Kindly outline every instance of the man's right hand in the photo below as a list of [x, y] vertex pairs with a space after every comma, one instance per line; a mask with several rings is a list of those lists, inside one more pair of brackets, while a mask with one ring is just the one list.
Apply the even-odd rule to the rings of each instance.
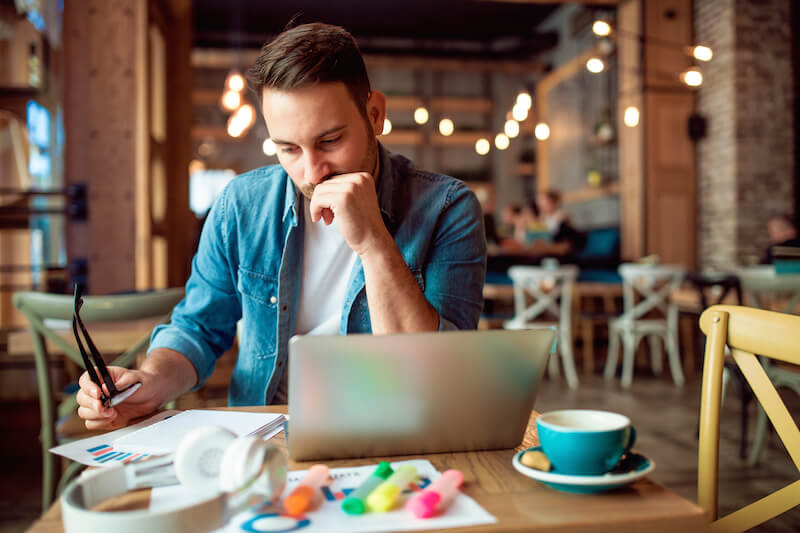
[[[109, 366], [108, 371], [114, 381], [116, 387], [120, 390], [138, 381], [142, 381], [142, 387], [130, 397], [117, 406], [108, 408], [104, 407], [100, 399], [100, 389], [90, 378], [87, 371], [82, 374], [79, 381], [80, 389], [77, 394], [78, 410], [78, 415], [85, 420], [86, 427], [90, 430], [101, 430], [114, 429], [125, 426], [131, 420], [152, 413], [163, 403], [159, 388], [155, 380], [155, 375], [145, 371], [113, 366]], [[104, 392], [108, 392], [104, 386]]]

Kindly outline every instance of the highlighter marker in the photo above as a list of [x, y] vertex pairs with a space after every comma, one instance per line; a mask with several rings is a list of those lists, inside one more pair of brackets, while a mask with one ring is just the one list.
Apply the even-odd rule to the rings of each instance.
[[366, 500], [367, 506], [371, 511], [384, 512], [392, 508], [399, 494], [403, 491], [408, 488], [409, 484], [417, 477], [417, 471], [415, 467], [410, 465], [404, 465], [396, 469], [393, 474], [370, 493]]
[[288, 495], [284, 501], [284, 506], [288, 514], [294, 516], [299, 516], [314, 505], [314, 502], [321, 493], [321, 487], [328, 483], [330, 475], [328, 466], [318, 464], [312, 466], [298, 486]]
[[394, 473], [389, 462], [379, 462], [376, 470], [362, 482], [360, 486], [342, 501], [342, 509], [349, 514], [363, 514], [366, 510], [366, 497], [376, 488]]
[[463, 481], [463, 473], [457, 470], [451, 469], [444, 472], [441, 477], [427, 488], [413, 496], [406, 505], [406, 509], [419, 518], [428, 518], [434, 515], [438, 511], [446, 509], [455, 498], [459, 492], [459, 488]]

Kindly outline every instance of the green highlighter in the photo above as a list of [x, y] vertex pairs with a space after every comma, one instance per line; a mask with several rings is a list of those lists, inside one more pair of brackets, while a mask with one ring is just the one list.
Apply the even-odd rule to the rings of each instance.
[[393, 474], [393, 470], [389, 462], [384, 462], [379, 463], [375, 471], [363, 481], [361, 485], [346, 498], [342, 502], [342, 509], [347, 513], [352, 515], [363, 514], [366, 509], [366, 505], [365, 501], [371, 492]]

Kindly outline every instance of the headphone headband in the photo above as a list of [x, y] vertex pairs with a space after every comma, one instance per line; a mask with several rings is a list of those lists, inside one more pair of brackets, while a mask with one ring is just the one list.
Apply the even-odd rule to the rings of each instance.
[[136, 487], [129, 485], [131, 476], [127, 475], [124, 466], [116, 466], [88, 473], [70, 483], [61, 497], [63, 523], [66, 533], [84, 533], [88, 531], [112, 531], [116, 533], [174, 533], [211, 531], [225, 526], [227, 494], [215, 493], [208, 498], [194, 504], [179, 509], [152, 512], [147, 510], [112, 512], [99, 512], [90, 510], [96, 505], [112, 497], [120, 495]]

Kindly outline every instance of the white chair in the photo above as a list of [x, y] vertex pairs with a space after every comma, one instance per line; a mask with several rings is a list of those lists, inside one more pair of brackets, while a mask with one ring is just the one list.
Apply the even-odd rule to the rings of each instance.
[[[776, 274], [774, 267], [770, 266], [744, 267], [736, 271], [747, 304], [757, 308], [777, 311], [787, 314], [797, 314], [797, 307], [800, 300], [800, 274]], [[766, 373], [776, 388], [788, 388], [800, 396], [800, 366], [774, 362], [764, 357], [761, 361]], [[768, 434], [768, 419], [763, 407], [759, 405], [753, 443], [748, 461], [751, 466], [757, 465], [763, 454]]]
[[[685, 268], [674, 265], [652, 265], [622, 264], [618, 270], [623, 280], [623, 314], [609, 323], [609, 348], [604, 373], [605, 380], [614, 379], [618, 362], [620, 337], [623, 345], [623, 354], [621, 384], [624, 388], [630, 387], [633, 377], [634, 357], [640, 341], [647, 337], [649, 344], [653, 373], [660, 376], [662, 368], [662, 348], [659, 340], [663, 340], [668, 356], [670, 368], [674, 383], [678, 386], [683, 386], [685, 379], [682, 371], [678, 343], [678, 307], [670, 298], [672, 292], [679, 288], [685, 276]], [[663, 317], [653, 318], [646, 316], [659, 310]]]
[[[558, 348], [564, 367], [565, 377], [570, 388], [577, 388], [579, 383], [574, 362], [572, 346], [572, 329], [571, 324], [573, 287], [578, 273], [577, 266], [563, 266], [555, 268], [547, 268], [528, 266], [513, 266], [507, 271], [513, 283], [515, 316], [503, 325], [505, 329], [523, 329], [542, 326], [558, 326]], [[551, 377], [559, 374], [558, 362], [556, 358], [549, 358], [549, 372]], [[547, 312], [556, 317], [558, 322], [536, 320]]]

